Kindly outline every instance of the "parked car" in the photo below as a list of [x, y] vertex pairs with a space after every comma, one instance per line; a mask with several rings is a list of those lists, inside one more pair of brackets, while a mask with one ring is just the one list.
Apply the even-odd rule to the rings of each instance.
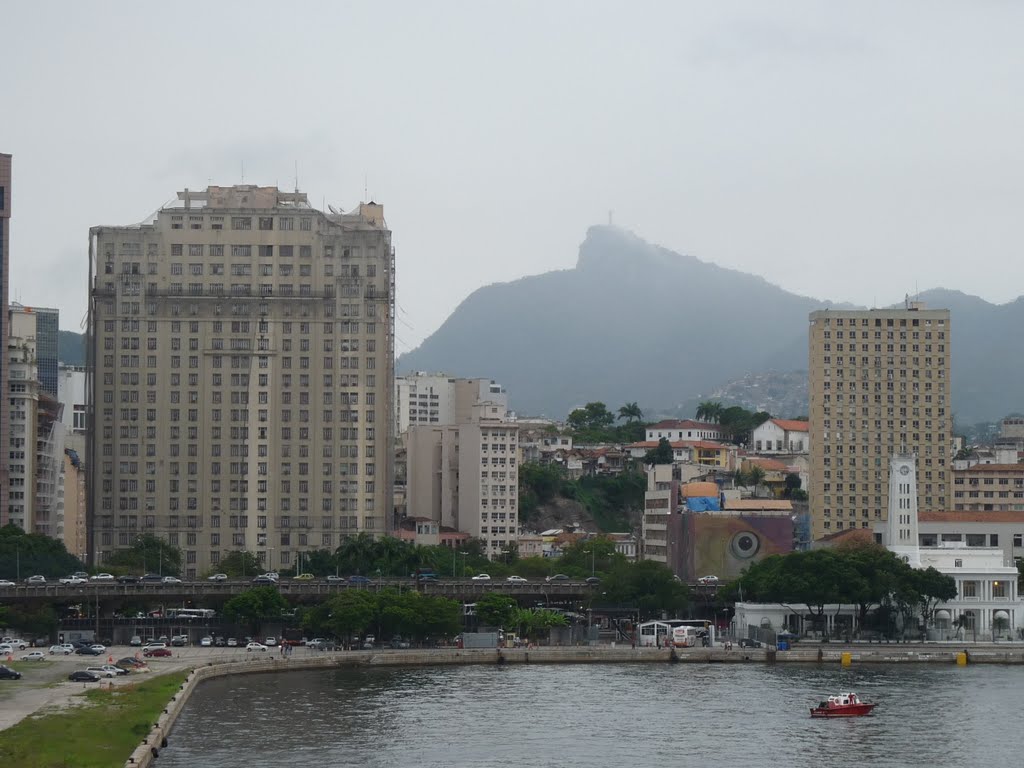
[[173, 576], [166, 576], [162, 578], [162, 584], [179, 584], [183, 583], [181, 579], [177, 577]]
[[154, 641], [150, 641], [141, 647], [143, 651], [159, 648], [166, 648], [168, 645], [164, 642]]
[[276, 638], [272, 636], [267, 636], [263, 644], [269, 647], [274, 647], [278, 645], [278, 642]]
[[351, 584], [368, 584], [372, 581], [368, 577], [360, 575], [353, 575], [348, 577], [348, 582]]
[[214, 641], [214, 647], [226, 647], [226, 642], [225, 638], [221, 637], [217, 637]]
[[100, 676], [93, 672], [85, 670], [79, 670], [71, 673], [68, 678], [70, 681], [77, 682], [97, 682], [100, 680]]
[[22, 678], [21, 673], [10, 668], [5, 665], [0, 665], [0, 679], [12, 679], [17, 680]]
[[188, 643], [188, 637], [184, 635], [176, 635], [171, 638], [171, 645], [175, 647], [185, 647]]
[[227, 581], [228, 579], [227, 574], [221, 573], [216, 573], [207, 577], [207, 580], [216, 582]]
[[133, 584], [138, 583], [139, 577], [135, 575], [131, 574], [125, 574], [117, 577], [116, 579], [117, 583], [122, 584]]
[[88, 579], [84, 578], [72, 575], [73, 576], [64, 577], [59, 579], [59, 583], [72, 586], [84, 584], [88, 583]]
[[311, 573], [302, 573], [295, 576], [293, 580], [304, 581], [312, 581], [316, 577]]
[[507, 583], [527, 583], [528, 581], [527, 579], [521, 576], [515, 575], [511, 575], [506, 578]]
[[24, 650], [30, 645], [25, 640], [17, 638], [12, 638], [7, 640], [4, 644], [9, 646], [17, 650]]
[[763, 644], [759, 641], [754, 639], [746, 638], [741, 638], [738, 643], [740, 648], [761, 648]]
[[0, 588], [8, 587], [12, 587], [17, 586], [15, 582], [8, 580], [4, 579], [0, 581]]
[[714, 575], [706, 575], [708, 576], [703, 576], [697, 579], [697, 585], [717, 585], [719, 582], [719, 578]]
[[25, 581], [25, 583], [31, 585], [46, 584], [46, 578], [41, 575], [34, 575], [29, 577]]
[[127, 670], [135, 669], [145, 667], [146, 663], [142, 660], [131, 657], [125, 657], [118, 660], [116, 664], [119, 668]]
[[143, 651], [143, 655], [146, 657], [168, 657], [172, 656], [172, 651], [166, 647], [152, 647]]
[[338, 575], [328, 575], [325, 580], [329, 583], [346, 583], [346, 578]]
[[277, 582], [273, 579], [265, 575], [259, 575], [252, 579], [251, 583], [255, 584], [264, 585], [275, 585]]
[[129, 645], [133, 647], [138, 647], [142, 645], [142, 639], [139, 635], [135, 635], [130, 638]]
[[246, 646], [246, 652], [255, 651], [260, 651], [264, 652], [268, 650], [267, 646], [263, 644], [256, 642], [249, 642]]
[[570, 579], [568, 575], [562, 574], [556, 574], [548, 576], [545, 580], [546, 582], [561, 581], [569, 581]]
[[481, 573], [471, 577], [471, 580], [476, 581], [490, 581], [491, 579], [490, 575], [486, 573]]
[[34, 651], [20, 657], [20, 661], [44, 661], [47, 655], [40, 651]]
[[103, 651], [95, 648], [91, 646], [79, 646], [75, 652], [78, 655], [91, 655], [93, 656], [102, 655]]
[[390, 644], [391, 649], [407, 649], [410, 647], [410, 643], [402, 638], [401, 636], [397, 635], [391, 639]]
[[200, 647], [213, 647], [213, 638], [209, 636], [205, 636], [200, 639]]
[[88, 578], [92, 581], [114, 581], [114, 576], [109, 573], [98, 573]]
[[86, 667], [86, 671], [94, 673], [100, 677], [113, 678], [119, 675], [112, 666], [109, 670], [105, 665], [103, 666]]
[[238, 642], [236, 638], [228, 638], [226, 642], [227, 647], [238, 647]]
[[74, 648], [67, 645], [60, 644], [50, 646], [48, 653], [51, 655], [68, 655], [74, 652]]

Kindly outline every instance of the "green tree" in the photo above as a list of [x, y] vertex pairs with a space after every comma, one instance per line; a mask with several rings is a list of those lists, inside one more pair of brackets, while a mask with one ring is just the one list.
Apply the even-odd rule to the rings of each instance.
[[719, 422], [723, 411], [723, 407], [721, 403], [714, 401], [704, 401], [699, 404], [696, 410], [695, 416], [698, 421], [702, 421], [715, 423]]
[[661, 437], [656, 448], [649, 450], [645, 455], [643, 460], [645, 465], [657, 465], [672, 464], [674, 457], [673, 450], [670, 443], [667, 438]]
[[488, 593], [476, 601], [476, 613], [479, 623], [484, 626], [495, 627], [511, 627], [517, 608], [517, 604], [512, 598], [494, 593]]
[[649, 560], [632, 563], [622, 563], [615, 565], [602, 582], [604, 596], [607, 601], [615, 603], [630, 603], [637, 606], [642, 616], [651, 616], [658, 615], [662, 612], [675, 613], [682, 610], [689, 603], [689, 592], [686, 586], [679, 581], [665, 565]]
[[619, 408], [618, 413], [619, 419], [625, 419], [629, 423], [642, 421], [643, 413], [637, 402], [633, 401], [626, 404]]
[[33, 639], [54, 636], [58, 625], [57, 617], [53, 606], [48, 604], [39, 605], [10, 606], [5, 609], [0, 609], [0, 626], [16, 629], [28, 639]]
[[915, 582], [915, 589], [919, 597], [919, 610], [925, 629], [929, 628], [939, 604], [955, 599], [958, 594], [955, 579], [950, 576], [943, 574], [933, 567], [922, 569], [913, 569], [912, 571]]
[[224, 573], [231, 578], [250, 578], [264, 571], [262, 565], [254, 553], [243, 550], [235, 550], [222, 557], [215, 571]]
[[180, 576], [183, 557], [180, 549], [153, 535], [147, 533], [139, 536], [129, 548], [116, 550], [105, 558], [104, 564], [114, 570], [135, 573], [151, 572], [166, 575]]
[[364, 531], [346, 539], [336, 551], [335, 555], [337, 566], [342, 574], [357, 574], [364, 575], [373, 571], [380, 552], [377, 543], [372, 535]]
[[536, 638], [556, 627], [566, 626], [568, 622], [567, 618], [561, 613], [548, 609], [517, 609], [514, 613], [510, 626], [515, 627], [519, 635], [526, 638]]
[[301, 559], [301, 568], [303, 573], [310, 573], [317, 577], [321, 577], [338, 573], [338, 565], [334, 554], [327, 550], [320, 549], [303, 553]]
[[785, 489], [783, 494], [785, 498], [793, 498], [793, 492], [801, 489], [802, 481], [798, 473], [788, 473], [785, 477]]
[[258, 634], [263, 621], [280, 617], [281, 613], [288, 609], [288, 604], [275, 586], [261, 586], [248, 589], [231, 598], [224, 604], [223, 613], [230, 620], [240, 623], [245, 624], [254, 635]]
[[752, 464], [750, 468], [746, 474], [746, 478], [750, 486], [756, 490], [764, 481], [766, 474], [764, 469], [760, 466], [756, 464]]
[[82, 562], [67, 552], [63, 543], [57, 539], [40, 534], [27, 534], [13, 523], [0, 528], [0, 578], [12, 580], [38, 574], [51, 578], [58, 578], [84, 569]]
[[565, 548], [557, 563], [559, 571], [571, 576], [583, 578], [590, 576], [592, 572], [603, 575], [609, 572], [614, 568], [627, 562], [623, 555], [616, 552], [614, 542], [604, 536], [598, 536], [592, 538], [580, 540]]
[[344, 639], [350, 643], [354, 635], [362, 634], [373, 624], [377, 611], [377, 602], [374, 594], [364, 590], [346, 590], [330, 598], [326, 605], [327, 614], [325, 623], [331, 635]]
[[572, 411], [567, 418], [567, 425], [575, 432], [582, 432], [588, 430], [600, 430], [611, 426], [615, 422], [615, 417], [603, 402], [595, 401], [586, 404], [583, 408], [579, 408]]

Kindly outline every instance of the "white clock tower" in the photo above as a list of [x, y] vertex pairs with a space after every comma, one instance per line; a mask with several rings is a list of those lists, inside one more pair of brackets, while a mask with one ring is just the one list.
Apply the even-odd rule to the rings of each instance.
[[886, 545], [893, 553], [913, 567], [921, 567], [918, 532], [918, 518], [916, 476], [916, 456], [912, 454], [897, 454], [890, 459], [887, 533]]

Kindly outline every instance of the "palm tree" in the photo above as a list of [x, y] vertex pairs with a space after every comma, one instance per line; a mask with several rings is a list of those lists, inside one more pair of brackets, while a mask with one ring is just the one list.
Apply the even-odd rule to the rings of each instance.
[[719, 422], [723, 409], [721, 403], [714, 401], [704, 401], [699, 404], [696, 411], [696, 419], [700, 421], [706, 421], [715, 423]]
[[618, 409], [618, 417], [621, 419], [626, 419], [627, 423], [632, 423], [634, 420], [639, 421], [643, 418], [643, 413], [636, 401], [627, 403]]

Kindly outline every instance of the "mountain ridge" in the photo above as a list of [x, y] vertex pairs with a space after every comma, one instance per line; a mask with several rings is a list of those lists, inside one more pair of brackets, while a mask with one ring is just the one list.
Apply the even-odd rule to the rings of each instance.
[[[397, 373], [428, 370], [496, 379], [506, 387], [517, 412], [561, 418], [575, 406], [597, 398], [615, 407], [630, 400], [661, 410], [686, 401], [752, 372], [807, 369], [807, 315], [815, 309], [860, 307], [796, 294], [759, 276], [715, 264], [653, 244], [626, 230], [602, 225], [589, 228], [574, 267], [480, 287], [464, 299], [440, 327], [416, 348], [397, 358]], [[990, 342], [1007, 343], [1005, 328], [1024, 322], [1024, 296], [1000, 306], [955, 289], [935, 288], [918, 295], [927, 306], [952, 310], [953, 408], [969, 419], [996, 419], [1018, 407], [1010, 382], [1024, 374], [1024, 342], [1009, 340], [1012, 348], [997, 353]]]

